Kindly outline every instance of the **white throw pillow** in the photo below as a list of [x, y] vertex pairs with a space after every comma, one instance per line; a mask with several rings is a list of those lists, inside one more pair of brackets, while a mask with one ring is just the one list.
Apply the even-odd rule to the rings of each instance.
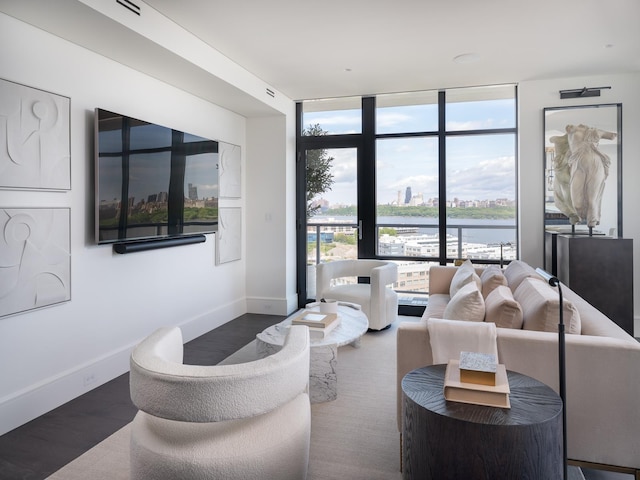
[[[520, 303], [523, 313], [523, 329], [530, 330], [557, 332], [559, 320], [559, 298], [557, 290], [553, 288], [540, 278], [525, 278], [514, 293], [514, 298]], [[581, 322], [579, 313], [573, 303], [564, 298], [563, 305], [563, 319], [566, 333], [581, 334]]]
[[459, 290], [468, 283], [473, 282], [477, 285], [478, 289], [481, 289], [481, 281], [479, 276], [475, 273], [475, 269], [470, 260], [467, 260], [458, 267], [450, 283], [450, 296], [454, 297]]
[[495, 265], [492, 265], [485, 268], [481, 274], [480, 277], [482, 285], [481, 289], [483, 296], [485, 300], [492, 291], [499, 286], [508, 286], [507, 280], [499, 266]]
[[476, 283], [472, 281], [463, 286], [454, 296], [452, 296], [444, 311], [443, 316], [444, 319], [459, 320], [476, 321], [483, 322], [485, 315], [485, 303], [481, 293]]
[[508, 328], [521, 329], [523, 324], [523, 312], [519, 303], [515, 300], [511, 291], [506, 285], [500, 285], [493, 290], [485, 299], [485, 321], [495, 323], [497, 327]]

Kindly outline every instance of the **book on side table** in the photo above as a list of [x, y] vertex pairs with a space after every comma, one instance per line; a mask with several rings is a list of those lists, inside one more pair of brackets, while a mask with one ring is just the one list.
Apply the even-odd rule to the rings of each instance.
[[505, 366], [501, 364], [497, 365], [495, 377], [495, 385], [486, 385], [475, 383], [462, 382], [460, 375], [460, 362], [457, 360], [450, 360], [446, 369], [444, 385], [444, 396], [446, 400], [457, 402], [505, 408], [510, 408], [510, 403], [509, 396], [510, 390]]

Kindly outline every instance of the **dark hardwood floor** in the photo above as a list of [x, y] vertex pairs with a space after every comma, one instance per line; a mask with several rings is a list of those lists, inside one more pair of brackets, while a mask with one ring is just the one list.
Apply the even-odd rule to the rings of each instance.
[[[129, 377], [128, 372], [97, 388], [0, 437], [0, 480], [31, 480], [44, 479], [131, 421], [137, 410], [130, 401], [129, 390]], [[280, 321], [282, 316], [246, 314], [185, 344], [184, 362], [189, 364], [214, 365], [254, 339], [256, 335], [267, 327]]]

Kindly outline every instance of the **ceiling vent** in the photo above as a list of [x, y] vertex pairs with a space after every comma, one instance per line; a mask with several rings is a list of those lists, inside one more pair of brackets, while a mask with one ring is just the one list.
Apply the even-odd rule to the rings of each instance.
[[141, 7], [138, 5], [134, 3], [129, 0], [116, 0], [117, 3], [139, 16], [141, 15]]

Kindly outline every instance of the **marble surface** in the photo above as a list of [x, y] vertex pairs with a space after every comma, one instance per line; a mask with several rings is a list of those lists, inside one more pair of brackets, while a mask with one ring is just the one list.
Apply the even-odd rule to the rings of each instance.
[[[338, 347], [350, 344], [354, 347], [358, 347], [360, 338], [368, 330], [368, 320], [365, 314], [361, 310], [342, 305], [338, 306], [339, 325], [326, 336], [314, 331], [310, 331], [310, 383], [309, 387], [311, 403], [318, 403], [330, 401], [337, 398], [337, 368]], [[276, 352], [281, 349], [288, 329], [291, 325], [291, 321], [298, 313], [298, 311], [282, 322], [268, 328], [256, 336], [256, 348], [258, 357], [263, 358]], [[319, 311], [317, 305], [308, 305], [306, 310]]]

